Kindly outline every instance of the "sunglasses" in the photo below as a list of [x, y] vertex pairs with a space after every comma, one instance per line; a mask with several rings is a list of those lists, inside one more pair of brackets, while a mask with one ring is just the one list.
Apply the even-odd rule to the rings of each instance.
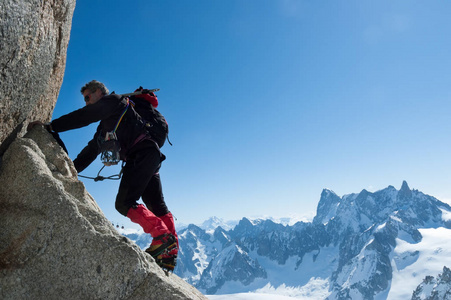
[[92, 94], [89, 94], [84, 97], [85, 102], [89, 102], [90, 100], [90, 95]]

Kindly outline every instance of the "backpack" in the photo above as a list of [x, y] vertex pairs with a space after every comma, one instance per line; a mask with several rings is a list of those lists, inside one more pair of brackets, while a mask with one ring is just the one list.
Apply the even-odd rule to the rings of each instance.
[[150, 102], [146, 101], [146, 98], [140, 97], [136, 97], [135, 95], [131, 95], [129, 98], [131, 104], [130, 107], [135, 114], [139, 125], [147, 131], [151, 137], [158, 145], [161, 148], [164, 144], [168, 136], [169, 131], [167, 122], [163, 115], [156, 109], [152, 106]]

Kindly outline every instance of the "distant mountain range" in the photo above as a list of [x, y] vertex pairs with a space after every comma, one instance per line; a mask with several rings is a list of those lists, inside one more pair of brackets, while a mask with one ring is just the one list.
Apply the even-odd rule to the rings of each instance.
[[[294, 224], [287, 219], [282, 224], [269, 220], [252, 220], [244, 218], [238, 222], [225, 222], [214, 217], [200, 226], [190, 225], [179, 231], [180, 246], [179, 261], [175, 273], [207, 294], [222, 294], [283, 289], [295, 290], [299, 297], [318, 299], [419, 299], [419, 290], [425, 296], [425, 290], [432, 292], [435, 285], [443, 287], [448, 273], [444, 267], [451, 266], [451, 206], [417, 190], [411, 190], [404, 181], [399, 191], [392, 186], [373, 193], [363, 190], [359, 193], [340, 197], [330, 190], [323, 190], [317, 209], [317, 213], [312, 222], [298, 222]], [[126, 236], [133, 240], [143, 249], [150, 243], [150, 235], [123, 232]], [[443, 275], [434, 281], [429, 278], [443, 271]]]

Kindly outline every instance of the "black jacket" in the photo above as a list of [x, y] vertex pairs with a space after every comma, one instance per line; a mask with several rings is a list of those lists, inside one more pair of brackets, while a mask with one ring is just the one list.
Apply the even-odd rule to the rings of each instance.
[[[83, 150], [78, 155], [74, 162], [75, 167], [78, 172], [82, 171], [94, 161], [100, 152], [100, 141], [105, 138], [105, 134], [110, 131], [113, 131], [116, 125], [126, 108], [127, 104], [126, 100], [122, 100], [120, 95], [113, 94], [103, 97], [93, 104], [89, 105], [56, 119], [51, 122], [52, 129], [56, 132], [62, 132], [83, 127], [95, 122], [101, 121], [93, 138]], [[138, 122], [133, 109], [128, 109], [124, 117], [121, 121], [116, 132], [117, 137], [121, 146], [121, 159], [126, 160], [127, 153], [134, 145], [138, 137], [146, 132]]]

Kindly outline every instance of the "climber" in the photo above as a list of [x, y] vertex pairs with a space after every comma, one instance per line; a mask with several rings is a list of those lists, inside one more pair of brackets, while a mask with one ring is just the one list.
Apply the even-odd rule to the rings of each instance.
[[[172, 271], [175, 267], [178, 250], [178, 242], [173, 215], [168, 209], [164, 200], [159, 172], [160, 167], [165, 158], [157, 144], [143, 127], [137, 125], [136, 116], [132, 110], [127, 110], [129, 101], [117, 94], [111, 94], [103, 83], [93, 80], [80, 89], [86, 103], [86, 106], [45, 124], [39, 121], [29, 123], [28, 130], [37, 125], [42, 125], [50, 132], [62, 132], [83, 127], [95, 122], [101, 121], [93, 138], [73, 162], [76, 169], [79, 173], [91, 164], [102, 151], [102, 145], [113, 129], [119, 146], [118, 150], [120, 157], [125, 163], [123, 174], [116, 199], [115, 207], [120, 213], [141, 226], [145, 232], [150, 234], [153, 238], [151, 245], [146, 250], [162, 268]], [[145, 95], [152, 98], [154, 107], [158, 102], [154, 93]], [[137, 203], [141, 197], [145, 205]]]

